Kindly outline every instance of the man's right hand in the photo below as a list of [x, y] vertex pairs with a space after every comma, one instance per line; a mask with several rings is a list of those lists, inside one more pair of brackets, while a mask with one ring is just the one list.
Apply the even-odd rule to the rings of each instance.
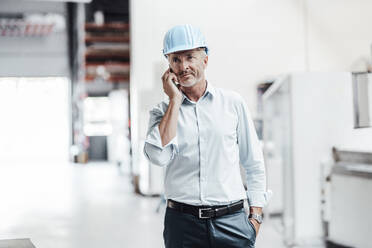
[[170, 71], [170, 67], [163, 75], [162, 77], [163, 87], [164, 92], [169, 96], [170, 100], [174, 100], [180, 103], [181, 103], [182, 99], [182, 94], [181, 92], [175, 84], [175, 83], [173, 82], [177, 80], [177, 76], [173, 73]]

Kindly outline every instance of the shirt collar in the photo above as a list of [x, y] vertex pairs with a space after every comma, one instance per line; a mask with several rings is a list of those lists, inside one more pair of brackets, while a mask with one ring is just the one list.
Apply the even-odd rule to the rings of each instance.
[[205, 94], [210, 93], [213, 97], [215, 95], [215, 91], [213, 90], [215, 90], [213, 86], [210, 82], [207, 81], [207, 86]]
[[[210, 94], [213, 98], [213, 96], [215, 93], [213, 85], [208, 81], [207, 82], [207, 86], [205, 92], [202, 97], [202, 98], [206, 96], [208, 95], [206, 94]], [[184, 103], [185, 100], [190, 103], [195, 103], [193, 102], [189, 99], [188, 99], [186, 95], [182, 92], [182, 98], [183, 96], [182, 102]]]

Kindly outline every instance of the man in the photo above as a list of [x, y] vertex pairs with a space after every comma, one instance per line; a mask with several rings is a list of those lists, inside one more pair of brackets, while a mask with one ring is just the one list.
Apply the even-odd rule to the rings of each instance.
[[[179, 248], [183, 247], [204, 248], [254, 247], [255, 241], [262, 219], [262, 207], [267, 203], [266, 180], [262, 151], [248, 110], [242, 97], [236, 93], [214, 87], [205, 79], [205, 72], [208, 62], [208, 48], [204, 38], [199, 29], [190, 25], [180, 25], [172, 28], [165, 35], [163, 52], [169, 63], [169, 68], [162, 77], [164, 91], [169, 97], [169, 101], [160, 103], [150, 111], [150, 122], [144, 149], [145, 155], [152, 163], [166, 167], [165, 182], [165, 195], [167, 202], [163, 234], [166, 248]], [[245, 168], [247, 181], [247, 192], [245, 192], [240, 173], [239, 162]], [[250, 216], [245, 215], [243, 200], [247, 198], [250, 208]]]

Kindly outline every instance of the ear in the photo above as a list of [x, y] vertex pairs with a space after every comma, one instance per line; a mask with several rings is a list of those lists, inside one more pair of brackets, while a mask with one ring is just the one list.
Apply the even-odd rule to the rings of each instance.
[[205, 68], [206, 68], [208, 64], [208, 55], [206, 55], [203, 60], [204, 69]]

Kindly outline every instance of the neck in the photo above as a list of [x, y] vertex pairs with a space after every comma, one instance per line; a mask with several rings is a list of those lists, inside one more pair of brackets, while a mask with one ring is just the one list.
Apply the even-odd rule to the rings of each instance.
[[199, 100], [201, 96], [203, 96], [204, 93], [206, 89], [207, 83], [208, 82], [204, 79], [201, 80], [193, 86], [191, 87], [185, 87], [181, 86], [180, 88], [190, 100], [195, 102]]

